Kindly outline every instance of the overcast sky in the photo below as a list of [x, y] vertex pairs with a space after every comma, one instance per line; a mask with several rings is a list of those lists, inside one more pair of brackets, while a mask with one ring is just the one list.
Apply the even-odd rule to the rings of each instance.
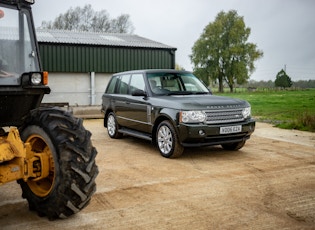
[[42, 21], [52, 21], [60, 14], [66, 12], [70, 7], [83, 6], [90, 3], [95, 11], [105, 9], [113, 19], [122, 14], [129, 14], [135, 28], [134, 34], [177, 48], [176, 55], [176, 63], [188, 70], [193, 68], [189, 56], [194, 43], [200, 36], [205, 26], [214, 21], [217, 14], [221, 11], [237, 10], [239, 16], [243, 16], [246, 26], [251, 28], [250, 42], [257, 44], [258, 48], [264, 52], [264, 56], [255, 63], [256, 70], [250, 78], [258, 81], [263, 80], [274, 80], [277, 74], [281, 69], [286, 68], [287, 73], [293, 81], [315, 79], [315, 0], [309, 0], [188, 0], [88, 0], [36, 0], [33, 11], [36, 27], [40, 26]]

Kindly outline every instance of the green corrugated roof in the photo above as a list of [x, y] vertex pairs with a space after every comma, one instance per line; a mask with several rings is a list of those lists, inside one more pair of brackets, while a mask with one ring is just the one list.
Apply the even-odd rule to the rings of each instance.
[[36, 29], [36, 31], [38, 42], [45, 43], [73, 44], [90, 45], [112, 46], [125, 47], [135, 47], [150, 48], [169, 49], [176, 50], [176, 48], [145, 38], [133, 34], [111, 33], [100, 33], [80, 31], [55, 30], [40, 29]]

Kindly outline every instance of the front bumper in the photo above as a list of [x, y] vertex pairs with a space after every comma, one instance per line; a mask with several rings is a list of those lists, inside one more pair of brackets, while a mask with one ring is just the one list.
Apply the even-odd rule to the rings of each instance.
[[[240, 142], [249, 139], [251, 134], [255, 131], [255, 120], [251, 119], [250, 120], [238, 123], [220, 124], [211, 125], [197, 124], [179, 124], [177, 128], [178, 130], [178, 134], [179, 140], [184, 147], [192, 147], [205, 146], [218, 145], [222, 144]], [[220, 127], [234, 126], [241, 125], [242, 127], [241, 131], [237, 133], [224, 134], [220, 134]]]

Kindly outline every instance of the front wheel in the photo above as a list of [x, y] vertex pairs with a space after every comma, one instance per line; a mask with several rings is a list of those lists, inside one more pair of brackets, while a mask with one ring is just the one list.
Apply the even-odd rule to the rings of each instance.
[[156, 140], [160, 153], [163, 157], [170, 158], [175, 158], [181, 156], [184, 150], [183, 146], [181, 145], [180, 144], [175, 130], [173, 126], [169, 121], [165, 120], [160, 123], [157, 129]]
[[244, 146], [246, 141], [244, 140], [244, 141], [237, 142], [233, 143], [225, 144], [220, 145], [224, 148], [222, 149], [229, 150], [233, 150], [235, 151], [240, 149]]
[[30, 210], [34, 210], [41, 216], [46, 216], [51, 220], [59, 218], [66, 218], [78, 212], [88, 205], [92, 196], [96, 190], [95, 179], [98, 173], [98, 169], [95, 163], [95, 159], [97, 152], [91, 142], [91, 133], [83, 128], [82, 119], [76, 118], [64, 111], [52, 108], [41, 108], [32, 111], [31, 115], [23, 127], [20, 128], [21, 138], [26, 144], [30, 146], [28, 150], [44, 156], [45, 162], [37, 162], [33, 166], [36, 171], [47, 172], [47, 176], [39, 179], [34, 178], [30, 178], [26, 181], [22, 180], [17, 180], [22, 189], [22, 197], [28, 200]]

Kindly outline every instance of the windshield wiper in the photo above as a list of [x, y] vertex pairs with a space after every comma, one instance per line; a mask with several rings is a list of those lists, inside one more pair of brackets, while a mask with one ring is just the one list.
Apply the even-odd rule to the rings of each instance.
[[201, 92], [195, 92], [192, 94], [200, 94], [198, 95], [205, 94], [209, 94], [209, 92], [203, 92], [199, 91]]
[[192, 92], [188, 91], [173, 91], [175, 92], [170, 92], [166, 94], [168, 95], [189, 95], [194, 94]]
[[165, 95], [197, 95], [210, 94], [209, 92], [205, 92], [199, 91], [200, 92], [185, 91], [173, 91], [175, 92], [170, 92]]

